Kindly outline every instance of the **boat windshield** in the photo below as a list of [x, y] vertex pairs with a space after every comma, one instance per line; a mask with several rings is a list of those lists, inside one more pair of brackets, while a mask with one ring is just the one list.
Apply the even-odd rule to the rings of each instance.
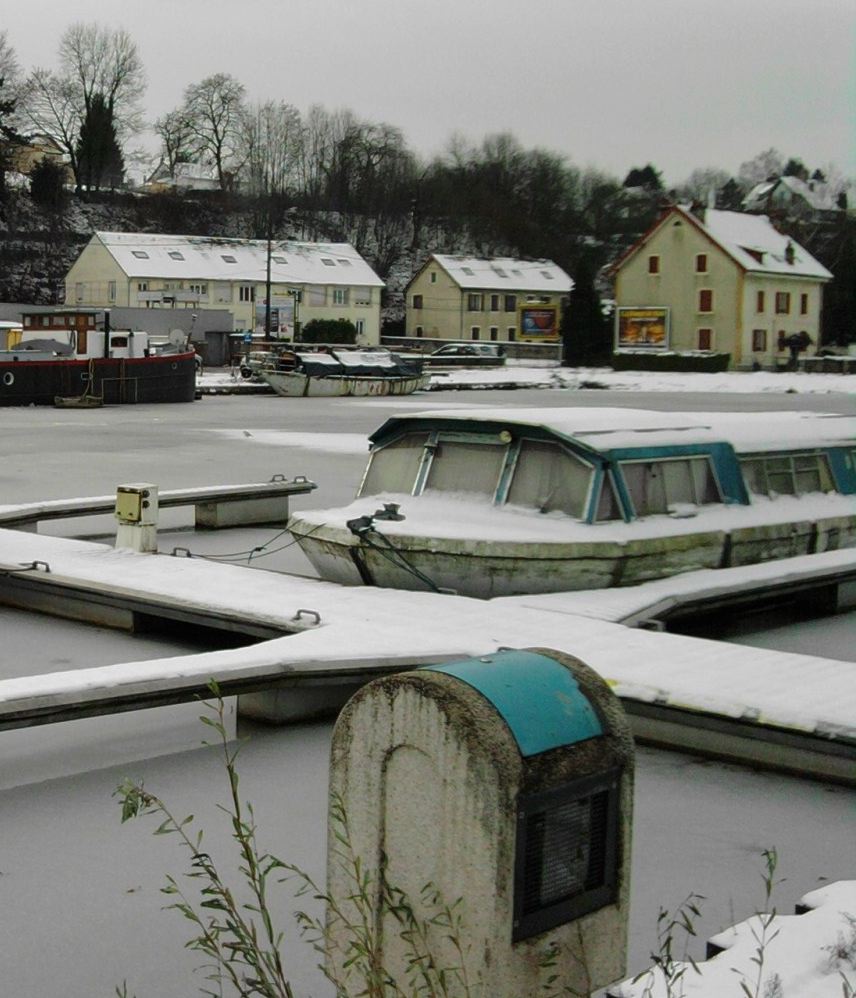
[[409, 494], [413, 492], [424, 449], [428, 439], [428, 433], [414, 433], [405, 435], [390, 443], [372, 452], [359, 495], [374, 495], [386, 492]]
[[436, 444], [423, 492], [450, 492], [483, 494], [493, 500], [506, 459], [507, 445], [499, 442], [449, 441], [440, 439]]
[[524, 439], [521, 443], [512, 481], [507, 494], [507, 501], [512, 504], [536, 508], [541, 512], [561, 511], [579, 519], [584, 518], [593, 473], [593, 469], [568, 453], [557, 444], [545, 441]]

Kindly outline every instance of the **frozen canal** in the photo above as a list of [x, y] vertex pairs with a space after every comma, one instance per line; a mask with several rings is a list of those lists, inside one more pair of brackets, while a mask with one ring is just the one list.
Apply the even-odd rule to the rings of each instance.
[[[150, 835], [154, 825], [139, 821], [122, 827], [110, 792], [125, 775], [134, 776], [205, 825], [207, 847], [229, 867], [228, 830], [216, 806], [227, 791], [214, 751], [198, 747], [208, 730], [193, 720], [200, 708], [191, 706], [0, 734], [0, 929], [0, 994], [14, 998], [90, 998], [110, 995], [126, 979], [129, 995], [177, 998], [198, 993], [201, 977], [191, 973], [199, 960], [182, 948], [188, 923], [173, 913], [161, 913], [163, 874], [184, 869], [172, 839]], [[85, 412], [7, 410], [2, 502], [111, 492], [120, 482], [152, 480], [163, 488], [262, 480], [277, 472], [314, 478], [320, 490], [294, 505], [334, 505], [350, 499], [364, 462], [362, 437], [402, 402], [285, 400], [256, 397], [208, 400], [193, 406], [141, 407]], [[852, 877], [856, 859], [853, 791], [646, 749], [638, 750], [633, 868], [630, 969], [641, 970], [654, 943], [658, 905], [677, 905], [691, 890], [705, 895], [699, 939], [752, 912], [763, 898], [761, 850], [776, 847], [783, 879], [774, 897], [781, 910], [824, 881]], [[281, 729], [253, 726], [241, 756], [241, 794], [255, 804], [262, 846], [323, 880], [326, 775], [330, 725], [318, 724]], [[188, 645], [129, 637], [2, 611], [3, 642], [0, 675], [22, 674], [187, 652]], [[663, 408], [798, 408], [852, 411], [852, 400], [836, 396], [714, 397], [624, 397], [619, 404]], [[268, 567], [307, 570], [275, 530], [192, 537], [198, 549], [230, 556], [271, 539]], [[286, 950], [297, 995], [327, 996], [313, 953], [290, 932]], [[535, 393], [522, 391], [409, 400], [406, 406], [533, 405]], [[603, 393], [538, 392], [537, 405], [616, 404]], [[109, 521], [55, 524], [50, 532], [98, 534], [109, 528]], [[287, 885], [275, 903], [288, 927], [289, 890]], [[162, 550], [187, 542], [188, 534], [163, 534]], [[844, 618], [815, 625], [824, 636]], [[812, 633], [812, 652], [821, 653]]]

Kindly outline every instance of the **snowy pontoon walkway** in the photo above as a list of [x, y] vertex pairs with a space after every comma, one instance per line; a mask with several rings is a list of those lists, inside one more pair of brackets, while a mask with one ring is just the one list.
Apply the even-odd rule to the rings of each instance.
[[[251, 688], [364, 678], [383, 672], [488, 653], [502, 647], [554, 648], [577, 656], [604, 676], [630, 709], [639, 735], [654, 742], [856, 782], [856, 689], [851, 663], [739, 646], [631, 628], [573, 610], [572, 603], [585, 594], [509, 598], [491, 601], [425, 593], [342, 587], [335, 584], [192, 559], [136, 554], [91, 543], [1, 530], [0, 539], [1, 590], [25, 576], [28, 586], [47, 585], [170, 605], [190, 617], [197, 610], [210, 618], [220, 613], [282, 631], [285, 636], [243, 648], [0, 681], [0, 728], [70, 716], [69, 709], [81, 704], [115, 710], [167, 690], [172, 702], [193, 697], [210, 677]], [[856, 552], [843, 552], [834, 567], [837, 572], [848, 555], [856, 568]], [[50, 571], [25, 569], [35, 561], [48, 564]]]

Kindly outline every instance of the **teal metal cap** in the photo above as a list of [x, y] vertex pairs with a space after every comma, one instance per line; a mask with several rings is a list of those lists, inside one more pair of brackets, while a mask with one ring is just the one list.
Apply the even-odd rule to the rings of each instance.
[[604, 734], [602, 723], [592, 704], [580, 688], [573, 674], [563, 665], [551, 658], [531, 652], [508, 650], [474, 659], [427, 667], [431, 671], [446, 673], [471, 686], [490, 702], [503, 718], [516, 740], [522, 756], [532, 756], [548, 750], [581, 742]]

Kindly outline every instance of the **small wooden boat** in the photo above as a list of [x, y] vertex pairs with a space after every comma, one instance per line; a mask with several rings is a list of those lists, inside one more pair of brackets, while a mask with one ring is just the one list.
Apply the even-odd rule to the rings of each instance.
[[632, 585], [697, 569], [733, 567], [856, 546], [856, 417], [799, 412], [751, 413], [665, 413], [636, 409], [443, 410], [394, 416], [370, 437], [372, 450], [356, 502], [341, 509], [300, 512], [289, 520], [289, 529], [324, 580], [406, 589], [431, 589], [484, 597]]
[[419, 363], [402, 358], [397, 355], [383, 351], [359, 351], [335, 350], [329, 353], [280, 353], [273, 365], [262, 367], [258, 372], [259, 376], [272, 387], [277, 394], [284, 397], [318, 397], [406, 395], [427, 387], [430, 376], [422, 373]]

